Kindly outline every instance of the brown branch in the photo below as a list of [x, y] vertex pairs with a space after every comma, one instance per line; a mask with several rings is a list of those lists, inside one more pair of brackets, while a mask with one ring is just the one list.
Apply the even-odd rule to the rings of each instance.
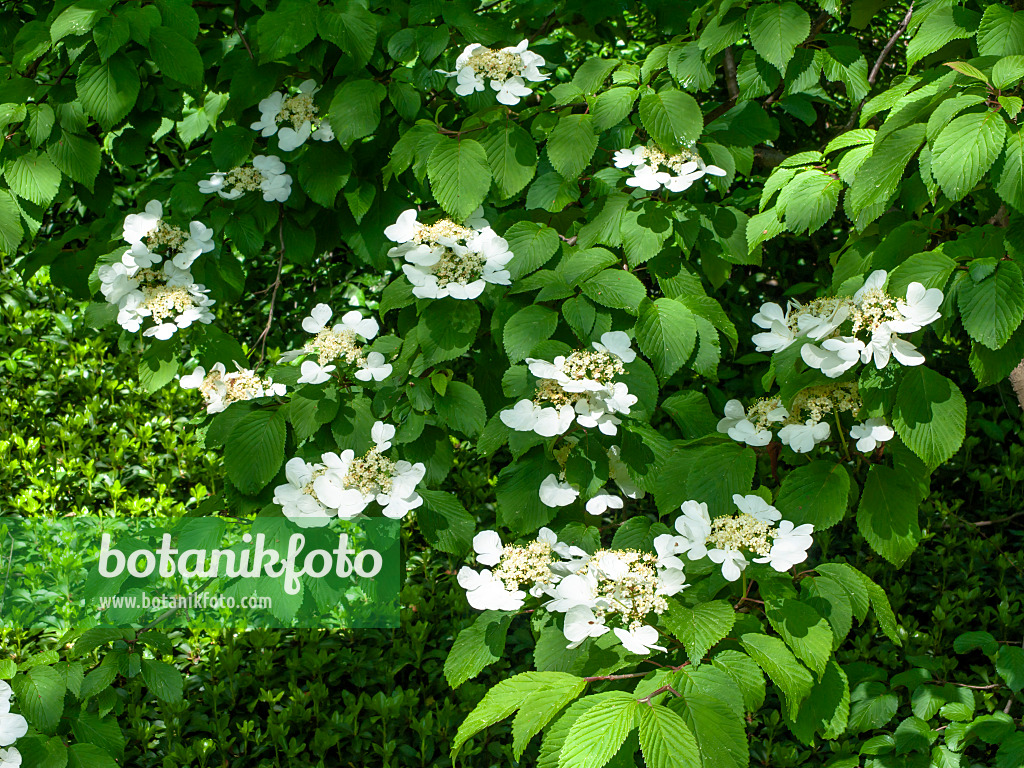
[[[869, 74], [868, 79], [869, 86], [874, 86], [883, 64], [888, 57], [896, 43], [905, 31], [912, 17], [914, 4], [912, 0], [904, 17], [876, 60]], [[853, 128], [856, 124], [860, 113], [867, 99], [866, 95], [854, 109], [848, 121], [836, 135], [839, 135]]]
[[645, 697], [638, 700], [641, 703], [646, 703], [650, 706], [653, 706], [650, 699], [662, 693], [669, 692], [678, 697], [681, 695], [669, 685], [664, 685]]
[[284, 213], [282, 208], [280, 215], [278, 231], [280, 246], [280, 251], [275, 280], [271, 287], [273, 288], [269, 309], [267, 323], [257, 340], [261, 347], [259, 363], [262, 364], [265, 358], [265, 351], [266, 343], [272, 324], [274, 314], [277, 292], [282, 283], [281, 280], [281, 275], [285, 250], [285, 246], [283, 238], [283, 227]]
[[616, 675], [607, 675], [586, 677], [582, 679], [587, 682], [628, 679], [632, 678], [643, 677], [648, 675], [656, 670], [650, 670], [646, 672], [642, 672]]
[[237, 18], [239, 9], [239, 0], [235, 0], [234, 6], [233, 17], [232, 21], [234, 30], [238, 35], [244, 46], [251, 60], [256, 61], [250, 46], [242, 32], [238, 24]]
[[739, 95], [738, 78], [737, 69], [733, 52], [732, 46], [727, 46], [724, 51], [724, 65], [726, 76], [726, 84], [730, 99], [734, 101], [738, 99]]

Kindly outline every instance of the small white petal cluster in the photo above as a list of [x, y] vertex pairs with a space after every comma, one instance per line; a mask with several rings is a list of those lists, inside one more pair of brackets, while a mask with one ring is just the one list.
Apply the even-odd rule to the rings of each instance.
[[871, 418], [850, 428], [850, 436], [857, 441], [856, 448], [863, 453], [869, 453], [875, 450], [877, 446], [881, 445], [894, 437], [895, 433], [891, 426], [887, 425], [883, 418]]
[[306, 355], [316, 355], [318, 360], [304, 360], [300, 367], [299, 384], [321, 384], [329, 380], [338, 363], [354, 367], [354, 377], [361, 381], [382, 381], [390, 375], [393, 369], [382, 353], [374, 351], [366, 353], [363, 346], [377, 335], [379, 328], [377, 321], [371, 318], [364, 318], [358, 310], [351, 310], [343, 315], [339, 324], [329, 325], [333, 312], [329, 305], [321, 303], [315, 306], [309, 316], [302, 320], [302, 329], [315, 336], [300, 349], [288, 352], [281, 356], [279, 362], [290, 362]]
[[18, 749], [12, 746], [16, 740], [25, 736], [28, 730], [28, 723], [22, 715], [10, 712], [11, 699], [14, 691], [6, 681], [0, 681], [0, 747], [6, 747], [0, 750], [0, 768], [17, 768], [22, 765], [22, 758]]
[[320, 89], [314, 80], [310, 79], [299, 84], [297, 93], [287, 96], [282, 91], [276, 91], [259, 103], [261, 119], [251, 124], [252, 129], [260, 132], [261, 137], [267, 138], [277, 135], [280, 149], [284, 151], [291, 151], [301, 146], [310, 138], [321, 141], [332, 141], [335, 137], [330, 125], [320, 118], [313, 97]]
[[292, 177], [286, 173], [284, 163], [276, 156], [257, 155], [253, 160], [251, 165], [238, 166], [226, 172], [218, 171], [210, 175], [210, 179], [198, 181], [199, 191], [205, 194], [215, 193], [225, 199], [234, 200], [251, 191], [261, 191], [266, 202], [284, 202], [289, 198], [292, 184]]
[[626, 180], [627, 186], [640, 188], [652, 192], [662, 188], [670, 192], [678, 192], [685, 191], [696, 181], [708, 175], [717, 176], [725, 176], [728, 172], [714, 165], [707, 165], [691, 143], [676, 154], [669, 155], [654, 145], [640, 146], [616, 151], [613, 156], [613, 162], [616, 168], [624, 169], [631, 168], [634, 175]]
[[375, 502], [381, 506], [384, 517], [400, 519], [423, 503], [415, 488], [425, 475], [425, 465], [421, 463], [412, 464], [403, 460], [395, 461], [385, 456], [396, 431], [395, 427], [379, 421], [372, 426], [371, 437], [375, 446], [358, 459], [350, 448], [339, 455], [333, 452], [322, 454], [320, 463], [310, 463], [298, 457], [289, 460], [285, 465], [287, 484], [276, 486], [273, 501], [282, 507], [283, 514], [301, 527], [323, 527], [334, 514], [345, 520], [360, 516], [369, 505]]
[[143, 213], [127, 215], [122, 236], [129, 246], [118, 263], [103, 265], [98, 271], [101, 292], [109, 303], [118, 307], [117, 323], [126, 330], [136, 333], [149, 318], [153, 323], [142, 334], [167, 341], [177, 330], [187, 328], [194, 322], [209, 323], [215, 318], [209, 308], [215, 303], [204, 286], [196, 283], [189, 269], [198, 256], [213, 249], [212, 230], [196, 220], [190, 223], [188, 233], [163, 221], [163, 206], [157, 201], [149, 201]]
[[598, 637], [612, 631], [627, 650], [642, 655], [666, 648], [657, 645], [658, 631], [644, 622], [649, 613], [660, 614], [667, 609], [666, 597], [676, 594], [686, 586], [683, 568], [661, 562], [656, 555], [632, 550], [600, 550], [591, 555], [580, 548], [559, 541], [553, 531], [542, 527], [536, 540], [524, 546], [505, 546], [494, 531], [479, 532], [473, 542], [477, 563], [492, 567], [477, 571], [467, 566], [461, 569], [457, 577], [471, 605], [478, 610], [519, 610], [528, 595], [548, 598], [544, 604], [548, 610], [565, 614], [564, 632], [569, 648], [577, 647], [590, 637]]
[[455, 91], [459, 96], [468, 96], [476, 92], [485, 90], [488, 82], [499, 103], [511, 106], [519, 103], [520, 99], [531, 94], [532, 90], [525, 83], [546, 81], [550, 76], [540, 72], [539, 68], [545, 66], [544, 57], [528, 50], [529, 41], [525, 38], [518, 45], [495, 50], [476, 44], [468, 45], [457, 58], [454, 72], [438, 71], [457, 80]]
[[552, 362], [527, 357], [530, 372], [539, 379], [534, 400], [521, 399], [512, 409], [501, 411], [500, 418], [505, 425], [517, 431], [532, 431], [545, 437], [564, 434], [574, 422], [585, 428], [598, 428], [603, 434], [615, 435], [621, 420], [616, 414], [628, 415], [637, 398], [629, 393], [627, 385], [614, 379], [624, 372], [623, 363], [630, 363], [637, 357], [625, 332], [616, 331], [603, 334], [600, 342], [593, 342], [594, 352], [581, 350], [566, 356], [556, 356]]
[[223, 412], [232, 402], [243, 401], [268, 396], [283, 396], [286, 392], [286, 385], [259, 377], [253, 370], [240, 368], [236, 363], [237, 370], [229, 373], [223, 363], [216, 363], [208, 373], [200, 365], [190, 374], [181, 377], [179, 383], [183, 389], [198, 389], [203, 398], [208, 415]]
[[[897, 335], [916, 332], [941, 317], [939, 310], [944, 294], [938, 289], [926, 289], [920, 282], [909, 283], [905, 300], [894, 299], [884, 290], [888, 274], [883, 270], [875, 270], [853, 297], [831, 297], [814, 300], [803, 306], [792, 301], [786, 310], [774, 303], [765, 303], [752, 321], [764, 331], [753, 336], [757, 351], [778, 352], [803, 339], [819, 343], [805, 343], [801, 348], [801, 357], [808, 366], [820, 370], [831, 378], [837, 378], [858, 363], [873, 363], [880, 371], [893, 359], [905, 366], [919, 366], [926, 360], [913, 344]], [[848, 320], [851, 325], [851, 335], [844, 335], [839, 331]]]
[[[758, 447], [766, 445], [773, 439], [772, 429], [778, 426], [778, 439], [797, 453], [808, 453], [831, 436], [831, 427], [826, 419], [833, 414], [858, 413], [863, 406], [855, 381], [804, 388], [795, 396], [788, 410], [777, 397], [762, 398], [745, 411], [740, 400], [730, 400], [725, 407], [725, 417], [719, 421], [717, 429], [739, 442]], [[895, 432], [880, 418], [872, 418], [863, 424], [854, 426], [849, 434], [858, 440], [858, 450], [869, 453], [876, 445], [892, 438]]]
[[722, 567], [722, 574], [728, 581], [736, 581], [748, 564], [747, 555], [756, 555], [752, 562], [769, 564], [775, 571], [784, 572], [806, 559], [808, 550], [812, 543], [813, 524], [795, 526], [791, 521], [783, 520], [780, 512], [756, 494], [745, 495], [733, 494], [733, 501], [740, 513], [710, 519], [706, 503], [689, 500], [681, 505], [682, 515], [674, 521], [677, 534], [661, 534], [653, 542], [661, 565], [682, 569], [680, 556], [685, 554], [690, 561], [706, 557]]
[[480, 207], [466, 221], [465, 226], [461, 226], [448, 219], [442, 219], [430, 225], [425, 225], [417, 221], [417, 212], [412, 209], [403, 212], [395, 223], [384, 230], [385, 237], [399, 245], [389, 249], [388, 256], [404, 259], [403, 272], [413, 285], [413, 294], [419, 298], [439, 299], [449, 296], [456, 299], [475, 299], [480, 296], [487, 284], [510, 285], [511, 277], [506, 267], [514, 257], [506, 240], [495, 233], [483, 217]]

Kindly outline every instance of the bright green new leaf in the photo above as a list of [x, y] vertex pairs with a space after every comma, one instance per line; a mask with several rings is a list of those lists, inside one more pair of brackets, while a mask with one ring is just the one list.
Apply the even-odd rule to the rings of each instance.
[[785, 73], [787, 65], [794, 54], [797, 45], [804, 41], [810, 33], [811, 21], [809, 15], [798, 4], [791, 2], [776, 3], [770, 2], [755, 5], [748, 13], [747, 20], [751, 42], [759, 55], [769, 62], [781, 73]]
[[683, 304], [670, 298], [660, 298], [652, 302], [644, 302], [635, 327], [635, 334], [639, 347], [652, 362], [656, 372], [662, 380], [668, 379], [686, 362], [693, 350], [696, 337], [696, 326], [692, 312]]
[[979, 281], [968, 279], [960, 281], [957, 296], [963, 325], [972, 338], [993, 350], [1002, 348], [1024, 319], [1024, 275], [1015, 261], [1000, 261], [993, 272]]
[[696, 141], [703, 131], [703, 117], [699, 106], [694, 98], [687, 93], [671, 88], [664, 88], [660, 92], [644, 94], [640, 100], [639, 114], [644, 127], [660, 148], [669, 153], [677, 151], [685, 144]]
[[1003, 149], [1006, 133], [1006, 123], [1000, 112], [986, 110], [980, 113], [971, 113], [955, 118], [940, 133], [932, 146], [931, 171], [943, 192], [953, 201], [959, 200], [969, 193], [989, 170]]
[[431, 190], [441, 207], [460, 222], [474, 212], [484, 200], [491, 185], [491, 172], [486, 153], [481, 143], [471, 139], [455, 139], [446, 137], [438, 142], [431, 154], [428, 164], [428, 172]]
[[571, 114], [562, 117], [548, 137], [547, 152], [549, 160], [557, 172], [567, 179], [577, 179], [589, 163], [597, 146], [597, 137], [593, 129], [591, 116], [586, 114]]

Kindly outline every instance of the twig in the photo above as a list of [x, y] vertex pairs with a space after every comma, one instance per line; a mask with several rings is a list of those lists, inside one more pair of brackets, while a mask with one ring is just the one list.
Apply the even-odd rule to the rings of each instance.
[[[869, 74], [868, 79], [869, 86], [874, 86], [883, 64], [891, 52], [896, 43], [905, 31], [912, 17], [914, 4], [912, 0], [904, 17], [876, 60]], [[855, 108], [847, 122], [836, 135], [841, 134], [853, 128], [867, 99], [866, 95]]]
[[638, 700], [641, 703], [646, 703], [650, 706], [653, 706], [650, 699], [662, 693], [669, 692], [678, 697], [681, 695], [669, 685], [664, 685], [645, 697]]
[[237, 18], [239, 9], [239, 0], [235, 0], [234, 6], [233, 17], [232, 21], [234, 30], [238, 35], [244, 46], [251, 60], [255, 62], [255, 58], [251, 49], [251, 48], [241, 30], [238, 24]]
[[646, 672], [631, 673], [616, 675], [593, 676], [583, 678], [583, 681], [590, 682], [627, 679], [647, 676], [655, 670], [650, 670]]
[[724, 65], [726, 76], [726, 84], [731, 100], [735, 101], [739, 97], [739, 93], [737, 69], [733, 52], [732, 46], [727, 46], [724, 51]]
[[868, 78], [869, 85], [874, 85], [880, 72], [881, 67], [895, 45], [897, 41], [905, 31], [911, 19], [913, 12], [913, 0], [912, 0], [907, 12], [894, 33], [890, 38], [877, 59], [870, 72]]
[[262, 364], [265, 358], [265, 348], [267, 338], [271, 329], [278, 289], [282, 283], [280, 278], [282, 269], [285, 252], [285, 246], [283, 238], [283, 219], [284, 213], [282, 209], [280, 216], [278, 230], [280, 246], [280, 251], [275, 280], [272, 286], [272, 292], [267, 321], [266, 325], [257, 340], [261, 347], [259, 363]]

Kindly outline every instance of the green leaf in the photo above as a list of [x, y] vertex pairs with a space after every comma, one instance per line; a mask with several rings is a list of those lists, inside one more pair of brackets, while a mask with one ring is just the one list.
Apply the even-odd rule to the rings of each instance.
[[298, 177], [304, 191], [314, 202], [325, 207], [333, 207], [338, 193], [348, 182], [352, 170], [351, 157], [336, 142], [308, 142], [298, 168]]
[[999, 4], [992, 4], [987, 7], [979, 25], [977, 35], [978, 50], [981, 56], [1007, 56], [1024, 54], [1024, 12], [1015, 12], [1009, 7]]
[[445, 492], [422, 489], [418, 491], [424, 501], [423, 506], [417, 510], [417, 522], [424, 536], [432, 546], [442, 551], [461, 556], [470, 548], [475, 529], [475, 521], [454, 495]]
[[908, 44], [906, 50], [907, 66], [911, 67], [925, 56], [937, 51], [948, 43], [954, 40], [972, 37], [978, 28], [981, 17], [976, 11], [956, 6], [940, 5], [925, 18]]
[[387, 89], [381, 84], [372, 80], [360, 79], [344, 83], [337, 89], [328, 109], [328, 120], [338, 142], [346, 149], [357, 139], [370, 135], [377, 129], [381, 119], [380, 105], [387, 95]]
[[943, 290], [956, 265], [955, 261], [937, 249], [932, 251], [916, 254], [907, 258], [894, 270], [890, 273], [887, 290], [894, 296], [905, 296], [907, 288], [911, 282], [919, 282], [927, 288], [935, 288]]
[[599, 133], [608, 130], [624, 120], [630, 113], [637, 96], [637, 92], [634, 88], [626, 87], [616, 87], [601, 92], [594, 101], [591, 111], [593, 122], [593, 129]]
[[578, 200], [581, 194], [579, 184], [574, 180], [567, 179], [560, 174], [553, 171], [540, 175], [530, 186], [526, 200], [526, 210], [541, 208], [551, 213], [561, 212], [565, 207]]
[[512, 225], [504, 235], [510, 251], [516, 255], [509, 263], [507, 267], [514, 281], [538, 269], [548, 262], [557, 253], [559, 246], [558, 232], [550, 227], [536, 222], [521, 221]]
[[597, 146], [597, 138], [592, 125], [592, 117], [587, 114], [571, 114], [562, 117], [548, 136], [547, 151], [548, 157], [555, 170], [565, 178], [573, 180], [578, 178], [589, 163]]
[[809, 35], [811, 23], [809, 15], [794, 2], [776, 3], [768, 2], [757, 5], [748, 14], [747, 21], [751, 42], [758, 54], [774, 66], [781, 74], [785, 74], [788, 63], [793, 56], [797, 45], [804, 41]]
[[1002, 645], [999, 650], [995, 659], [996, 670], [1005, 681], [1008, 687], [1015, 693], [1019, 693], [1024, 686], [1024, 650], [1017, 646]]
[[41, 206], [47, 206], [52, 200], [60, 187], [61, 173], [45, 154], [32, 151], [6, 162], [4, 169], [4, 176], [12, 191], [20, 197]]
[[806, 703], [801, 707], [798, 716], [789, 724], [795, 735], [806, 744], [812, 744], [815, 733], [819, 733], [826, 739], [835, 739], [846, 730], [850, 707], [850, 694], [847, 676], [835, 660], [831, 659], [820, 681], [817, 681]]
[[621, 269], [606, 269], [584, 282], [581, 286], [583, 293], [593, 301], [600, 305], [622, 310], [637, 315], [641, 301], [647, 296], [647, 290], [637, 277]]
[[906, 370], [898, 390], [893, 419], [893, 426], [905, 444], [930, 467], [935, 467], [947, 460], [958, 450], [965, 436], [966, 403], [962, 394], [953, 382], [940, 374], [920, 365]]
[[105, 3], [98, 0], [82, 0], [66, 8], [59, 14], [50, 27], [50, 39], [53, 44], [70, 35], [83, 35], [89, 32], [101, 18], [109, 14]]
[[261, 490], [276, 475], [284, 460], [284, 446], [286, 434], [286, 426], [284, 416], [278, 411], [260, 410], [248, 413], [235, 425], [225, 446], [224, 461], [229, 479], [244, 493], [254, 494]]
[[618, 691], [586, 711], [576, 719], [569, 731], [559, 757], [558, 768], [601, 768], [614, 756], [629, 734], [637, 725], [639, 702], [627, 693]]
[[842, 187], [841, 181], [829, 174], [814, 170], [799, 173], [786, 188], [785, 223], [788, 230], [797, 233], [805, 232], [812, 233], [821, 228], [834, 214]]
[[480, 143], [471, 139], [453, 139], [445, 136], [436, 145], [429, 158], [428, 169], [431, 191], [443, 209], [458, 221], [464, 220], [478, 208], [486, 196], [491, 184], [491, 173], [486, 152]]
[[122, 15], [105, 17], [99, 20], [92, 32], [99, 54], [101, 61], [105, 61], [123, 47], [130, 40], [130, 26], [128, 20]]
[[663, 381], [672, 376], [686, 361], [692, 353], [696, 338], [696, 324], [690, 310], [680, 302], [667, 298], [660, 298], [652, 302], [644, 301], [635, 329], [636, 340], [641, 350], [652, 361], [655, 371]]
[[259, 58], [261, 63], [278, 60], [304, 49], [317, 35], [317, 6], [303, 0], [283, 0], [274, 11], [263, 13], [258, 20], [256, 37], [259, 50]]
[[[163, 74], [188, 86], [197, 87], [203, 83], [204, 66], [196, 45], [174, 30], [164, 26], [159, 26], [151, 30], [150, 37], [149, 53]], [[267, 17], [260, 19], [261, 24]]]
[[809, 464], [800, 466], [789, 472], [784, 479], [774, 504], [782, 514], [784, 519], [792, 521], [796, 525], [812, 523], [816, 531], [830, 527], [840, 522], [845, 515], [850, 491], [850, 477], [843, 465], [825, 461], [814, 461]]
[[821, 676], [824, 672], [832, 653], [833, 634], [830, 625], [813, 607], [796, 599], [768, 597], [765, 602], [765, 613], [773, 627], [793, 650], [796, 656]]
[[118, 768], [118, 762], [102, 749], [94, 744], [84, 743], [73, 743], [68, 748], [67, 761], [67, 768]]
[[539, 305], [530, 305], [516, 312], [504, 325], [502, 338], [504, 347], [511, 363], [515, 364], [530, 354], [534, 347], [550, 338], [558, 325], [558, 313], [550, 308]]
[[972, 338], [993, 350], [998, 349], [1005, 345], [1024, 318], [1024, 275], [1015, 261], [1000, 261], [994, 272], [979, 281], [969, 278], [960, 281], [957, 298], [964, 327]]
[[520, 707], [532, 693], [543, 689], [579, 679], [565, 673], [551, 672], [524, 672], [502, 681], [488, 691], [479, 703], [460, 726], [452, 744], [451, 755], [453, 759], [463, 744], [472, 736], [487, 727], [503, 719]]
[[1014, 85], [1024, 78], [1024, 55], [1018, 54], [1002, 58], [993, 65], [992, 72], [992, 83], [996, 88], [1005, 89]]
[[782, 691], [785, 697], [788, 715], [792, 719], [797, 717], [801, 704], [809, 694], [813, 686], [813, 679], [809, 671], [801, 665], [782, 640], [766, 635], [755, 633], [747, 633], [740, 637], [741, 643], [750, 655]]
[[57, 671], [47, 665], [31, 668], [26, 674], [17, 675], [10, 681], [22, 712], [34, 727], [45, 733], [53, 733], [57, 728], [64, 710], [64, 703], [66, 684]]
[[501, 658], [505, 648], [508, 628], [515, 614], [511, 612], [489, 610], [482, 613], [477, 617], [473, 624], [461, 631], [455, 641], [444, 663], [444, 675], [450, 686], [456, 688], [477, 675], [488, 665]]
[[496, 189], [501, 198], [509, 198], [519, 193], [534, 177], [538, 160], [535, 143], [527, 131], [509, 119], [492, 124], [481, 135], [480, 142], [485, 149]]
[[164, 662], [148, 659], [143, 659], [141, 665], [142, 678], [148, 688], [160, 701], [170, 703], [178, 703], [183, 701], [183, 681], [181, 673], [173, 666]]
[[419, 340], [424, 353], [424, 365], [431, 365], [458, 357], [467, 351], [476, 339], [477, 332], [480, 322], [480, 310], [475, 302], [447, 298], [431, 301], [422, 313], [418, 333]]
[[576, 69], [571, 82], [585, 94], [592, 94], [599, 90], [610, 73], [619, 65], [619, 60], [596, 58], [589, 58]]
[[730, 604], [720, 600], [698, 604], [692, 609], [670, 600], [668, 611], [662, 614], [662, 621], [672, 634], [684, 644], [691, 664], [696, 666], [700, 664], [712, 646], [724, 638], [732, 628], [737, 615]]
[[554, 681], [548, 686], [530, 694], [523, 703], [513, 722], [513, 756], [518, 762], [530, 740], [546, 726], [568, 703], [572, 701], [583, 691], [587, 684], [584, 679], [565, 675], [565, 679]]
[[847, 206], [855, 216], [869, 207], [886, 203], [895, 192], [901, 180], [907, 165], [924, 141], [925, 125], [915, 124], [894, 132], [873, 149], [872, 153], [859, 168], [847, 194]]
[[728, 650], [717, 653], [712, 662], [713, 666], [729, 675], [736, 683], [742, 694], [745, 709], [749, 712], [757, 711], [763, 704], [766, 693], [766, 687], [763, 673], [758, 665], [747, 655], [739, 651]]
[[896, 566], [901, 566], [916, 547], [922, 536], [918, 520], [918, 507], [920, 499], [914, 479], [902, 468], [893, 469], [882, 465], [871, 465], [865, 482], [857, 513], [858, 528], [872, 548]]
[[357, 2], [345, 2], [334, 6], [326, 5], [320, 7], [317, 22], [317, 28], [320, 36], [336, 45], [353, 58], [357, 67], [364, 67], [373, 54], [378, 32], [377, 23], [378, 17]]
[[175, 339], [165, 342], [155, 342], [148, 345], [144, 351], [139, 362], [138, 372], [140, 383], [145, 391], [149, 393], [155, 392], [173, 380], [179, 369], [180, 363], [180, 343]]
[[499, 472], [495, 492], [498, 508], [498, 523], [510, 528], [515, 534], [520, 535], [537, 530], [551, 521], [556, 511], [540, 501], [538, 490], [541, 479], [557, 471], [557, 464], [545, 458], [543, 454], [533, 453], [506, 466]]
[[47, 154], [54, 165], [73, 180], [84, 185], [91, 191], [100, 169], [101, 155], [99, 143], [90, 136], [83, 136], [61, 131], [58, 139], [47, 144]]
[[[718, 685], [692, 685], [688, 682], [677, 699], [672, 699], [668, 706], [681, 714], [682, 718], [695, 738], [702, 768], [745, 768], [749, 763], [749, 749], [742, 713], [742, 699], [728, 675], [713, 668], [703, 667], [698, 674], [708, 671], [720, 677], [720, 682], [728, 682], [728, 689]], [[730, 705], [727, 692], [733, 695], [736, 707]]]
[[620, 217], [620, 237], [629, 267], [635, 267], [657, 256], [661, 251], [666, 241], [673, 234], [673, 220], [665, 208], [647, 200], [640, 208], [624, 211]]
[[701, 762], [696, 740], [684, 720], [674, 711], [663, 705], [639, 708], [639, 736], [641, 749], [647, 768], [701, 768]]
[[443, 396], [434, 397], [435, 411], [442, 424], [468, 437], [475, 437], [483, 428], [486, 421], [486, 413], [482, 398], [474, 388], [460, 381], [450, 381]]
[[[983, 112], [961, 115], [950, 122], [938, 136], [932, 146], [931, 169], [933, 175], [943, 192], [953, 201], [959, 200], [968, 194], [989, 170], [1003, 149], [1006, 133], [1006, 122], [998, 111], [987, 110]], [[858, 176], [866, 169], [862, 166]]]
[[668, 87], [657, 93], [648, 93], [643, 95], [640, 100], [639, 114], [644, 127], [660, 148], [669, 153], [676, 152], [685, 144], [696, 141], [703, 131], [703, 117], [699, 106], [694, 98], [687, 93]]
[[1024, 133], [1018, 125], [1012, 125], [1007, 133], [1004, 159], [998, 181], [995, 186], [995, 190], [1006, 203], [1019, 211], [1024, 212]]
[[104, 130], [108, 130], [125, 117], [135, 104], [140, 91], [140, 81], [138, 71], [134, 63], [124, 53], [116, 53], [105, 62], [100, 63], [97, 59], [90, 59], [81, 66], [76, 82], [77, 94], [84, 110], [95, 118]]

